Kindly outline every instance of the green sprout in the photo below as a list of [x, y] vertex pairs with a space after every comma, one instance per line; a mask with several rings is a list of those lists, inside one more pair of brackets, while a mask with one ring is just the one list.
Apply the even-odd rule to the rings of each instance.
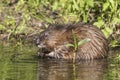
[[86, 38], [82, 40], [78, 41], [78, 39], [76, 35], [74, 34], [73, 33], [73, 37], [74, 43], [73, 44], [71, 43], [66, 44], [66, 46], [71, 47], [73, 47], [74, 51], [73, 63], [75, 63], [77, 52], [79, 46], [86, 43], [90, 41], [90, 39], [88, 38]]

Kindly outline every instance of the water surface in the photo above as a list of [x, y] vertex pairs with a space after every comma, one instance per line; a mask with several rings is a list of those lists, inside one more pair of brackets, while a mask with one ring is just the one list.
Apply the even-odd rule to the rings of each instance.
[[110, 58], [97, 60], [87, 61], [77, 61], [76, 64], [73, 64], [72, 61], [63, 60], [45, 59], [40, 59], [36, 56], [37, 50], [37, 49], [35, 46], [31, 45], [17, 45], [19, 44], [12, 45], [4, 43], [0, 44], [0, 80], [120, 80], [120, 62], [119, 64], [120, 59], [116, 57], [120, 55], [120, 49], [114, 50], [111, 51], [111, 56], [108, 57]]

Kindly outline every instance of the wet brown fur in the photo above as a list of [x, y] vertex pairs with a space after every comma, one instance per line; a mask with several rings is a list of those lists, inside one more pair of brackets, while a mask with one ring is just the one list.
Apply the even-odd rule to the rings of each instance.
[[81, 23], [75, 23], [73, 24], [56, 25], [53, 25], [46, 29], [45, 31], [41, 32], [41, 34], [35, 39], [36, 41], [36, 43], [41, 50], [42, 51], [38, 52], [38, 55], [42, 57], [50, 57], [64, 59], [73, 59], [73, 55], [74, 51], [72, 47], [69, 47], [65, 46], [66, 44], [71, 43], [73, 44], [74, 40], [73, 39], [73, 32], [74, 30], [74, 35], [76, 35], [78, 39], [78, 41], [82, 40], [89, 37], [90, 41], [86, 43], [79, 46], [77, 51], [77, 55], [76, 58], [79, 59], [83, 59], [85, 60], [90, 59], [103, 58], [107, 56], [108, 54], [108, 42], [107, 40], [101, 31], [96, 27], [92, 25]]

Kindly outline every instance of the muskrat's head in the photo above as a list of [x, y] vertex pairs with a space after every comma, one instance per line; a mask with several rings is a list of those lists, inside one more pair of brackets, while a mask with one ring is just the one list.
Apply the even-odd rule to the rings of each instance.
[[38, 37], [37, 35], [34, 39], [35, 44], [40, 48], [48, 46], [46, 47], [54, 47], [56, 44], [56, 42], [57, 44], [62, 36], [63, 39], [64, 35], [63, 35], [65, 31], [65, 30], [63, 26], [59, 26], [53, 25], [49, 27], [38, 35]]
[[49, 33], [44, 31], [42, 32], [40, 32], [42, 33], [34, 37], [34, 43], [39, 47], [44, 47], [45, 46], [45, 42], [47, 39], [49, 35]]
[[35, 36], [33, 42], [34, 40], [35, 45], [37, 45], [40, 51], [38, 54], [38, 56], [44, 57], [44, 55], [49, 53], [50, 52], [52, 51], [50, 49], [47, 45], [48, 39], [50, 36], [51, 32], [46, 30], [40, 33], [40, 34]]
[[34, 42], [39, 48], [41, 53], [37, 53], [41, 56], [42, 55], [43, 57], [44, 55], [49, 53], [55, 49], [57, 45], [63, 44], [63, 43], [66, 38], [64, 34], [65, 30], [63, 27], [59, 26], [51, 26], [42, 32], [37, 36], [35, 36], [34, 41]]

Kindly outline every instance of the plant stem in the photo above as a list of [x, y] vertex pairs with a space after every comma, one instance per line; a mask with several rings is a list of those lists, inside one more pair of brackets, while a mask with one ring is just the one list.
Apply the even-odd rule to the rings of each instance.
[[76, 77], [76, 66], [77, 65], [73, 64], [73, 77], [74, 79], [72, 80], [77, 80]]
[[77, 62], [76, 61], [76, 52], [74, 52], [73, 63]]

